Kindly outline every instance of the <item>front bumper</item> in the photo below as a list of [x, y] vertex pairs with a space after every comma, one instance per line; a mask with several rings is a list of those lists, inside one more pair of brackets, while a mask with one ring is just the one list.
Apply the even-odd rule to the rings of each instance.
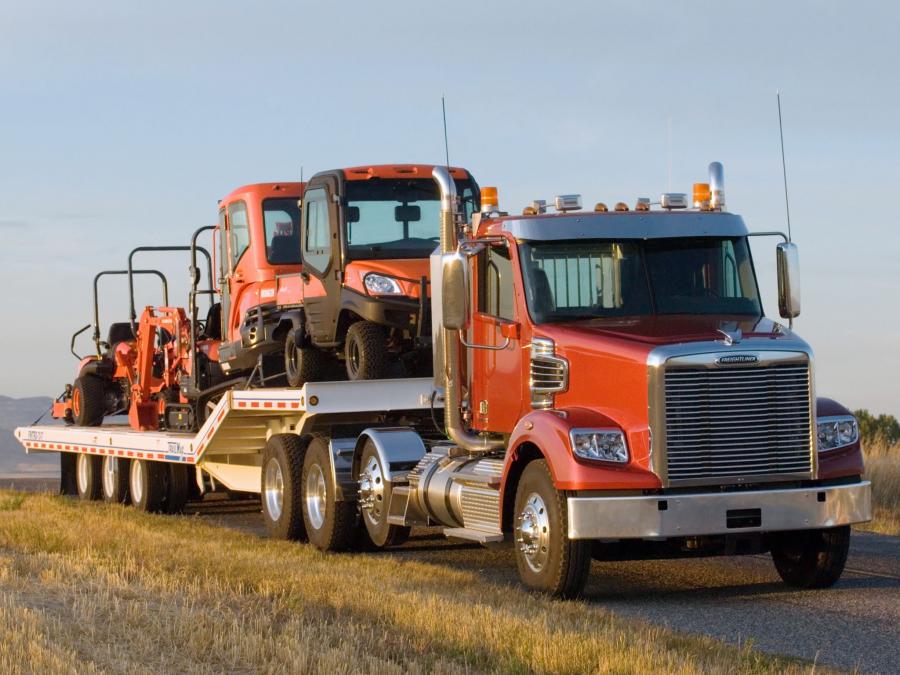
[[594, 497], [568, 497], [568, 535], [570, 539], [613, 539], [658, 538], [799, 530], [834, 527], [871, 520], [871, 484], [867, 480], [856, 483], [836, 486], [670, 495]]

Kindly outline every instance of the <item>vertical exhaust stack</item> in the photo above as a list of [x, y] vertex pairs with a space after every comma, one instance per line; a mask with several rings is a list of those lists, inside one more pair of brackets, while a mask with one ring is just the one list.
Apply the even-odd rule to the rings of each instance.
[[[442, 296], [433, 291], [442, 287], [442, 274], [434, 275], [435, 269], [441, 270], [440, 260], [436, 266], [432, 257], [432, 297], [433, 337], [440, 336], [441, 345], [435, 338], [434, 344], [435, 354], [434, 382], [436, 387], [444, 386], [444, 401], [445, 431], [448, 437], [461, 448], [469, 452], [484, 452], [504, 447], [502, 442], [472, 433], [465, 428], [461, 414], [462, 380], [464, 376], [460, 363], [460, 337], [457, 331], [444, 328], [441, 308]], [[432, 175], [439, 187], [441, 199], [440, 236], [440, 256], [455, 252], [458, 247], [457, 223], [458, 201], [455, 183], [447, 167], [433, 167]], [[438, 362], [438, 352], [442, 356]]]
[[724, 172], [723, 165], [719, 162], [712, 162], [709, 166], [710, 205], [710, 210], [721, 211], [725, 211]]

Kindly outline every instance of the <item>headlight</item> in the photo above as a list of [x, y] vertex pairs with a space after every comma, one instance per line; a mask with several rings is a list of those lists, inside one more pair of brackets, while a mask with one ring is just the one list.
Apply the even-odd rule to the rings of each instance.
[[380, 295], [401, 295], [403, 292], [398, 282], [391, 277], [374, 273], [365, 274], [364, 280], [364, 284], [369, 293]]
[[855, 418], [851, 416], [833, 416], [831, 417], [822, 417], [817, 420], [817, 449], [821, 452], [853, 444], [859, 439], [859, 433], [858, 424]]
[[630, 459], [625, 438], [621, 430], [615, 429], [574, 429], [569, 432], [573, 453], [583, 459], [621, 463], [626, 463]]

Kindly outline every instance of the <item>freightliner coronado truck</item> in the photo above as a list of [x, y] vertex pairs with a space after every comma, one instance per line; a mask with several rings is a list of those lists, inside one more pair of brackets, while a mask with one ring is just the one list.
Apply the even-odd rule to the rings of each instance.
[[[482, 189], [482, 209], [467, 222], [460, 214], [455, 184], [444, 168], [434, 168], [442, 203], [440, 245], [431, 262], [435, 378], [306, 383], [302, 388], [233, 390], [223, 396], [198, 433], [142, 432], [112, 425], [95, 428], [35, 426], [16, 430], [27, 451], [75, 453], [62, 478], [83, 497], [127, 500], [146, 510], [176, 510], [182, 504], [186, 474], [204, 491], [217, 486], [260, 493], [264, 517], [270, 536], [305, 540], [326, 551], [401, 544], [414, 526], [441, 526], [446, 536], [488, 545], [512, 545], [523, 584], [560, 597], [577, 597], [586, 582], [591, 560], [770, 552], [777, 571], [789, 586], [828, 587], [840, 577], [848, 550], [851, 524], [870, 520], [870, 484], [864, 480], [857, 423], [843, 405], [815, 395], [812, 349], [788, 327], [764, 317], [744, 221], [725, 210], [721, 164], [713, 163], [708, 184], [695, 184], [691, 209], [684, 194], [664, 194], [654, 210], [648, 200], [584, 211], [577, 196], [556, 197], [553, 214], [537, 201], [520, 216], [500, 213], [492, 189]], [[799, 314], [796, 246], [787, 240], [777, 246], [780, 312], [788, 320]], [[341, 199], [329, 217], [343, 219]], [[310, 215], [302, 213], [302, 238]]]

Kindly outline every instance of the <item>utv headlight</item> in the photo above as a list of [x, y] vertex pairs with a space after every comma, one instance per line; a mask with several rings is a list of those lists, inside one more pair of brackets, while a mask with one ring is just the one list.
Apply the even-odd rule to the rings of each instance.
[[850, 445], [859, 440], [859, 432], [857, 420], [851, 416], [833, 416], [817, 418], [817, 448], [820, 452]]
[[623, 431], [616, 429], [574, 429], [569, 432], [573, 453], [578, 457], [589, 460], [623, 463], [627, 463], [629, 459], [629, 454]]
[[391, 277], [375, 273], [367, 273], [364, 278], [364, 284], [368, 292], [377, 295], [402, 295], [403, 292], [397, 280]]

